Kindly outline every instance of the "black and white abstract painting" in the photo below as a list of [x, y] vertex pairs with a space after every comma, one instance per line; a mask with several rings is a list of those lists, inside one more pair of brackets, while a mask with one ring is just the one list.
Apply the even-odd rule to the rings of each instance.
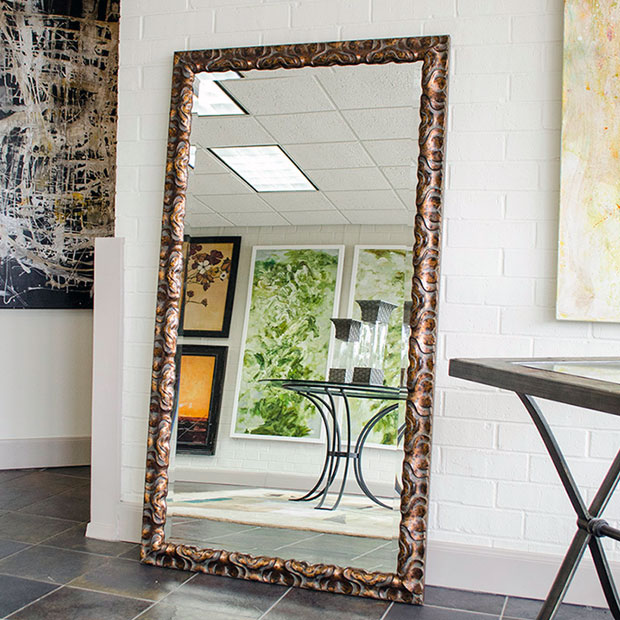
[[94, 238], [114, 233], [115, 142], [116, 138], [119, 1], [113, 0], [0, 0], [0, 308], [92, 308]]

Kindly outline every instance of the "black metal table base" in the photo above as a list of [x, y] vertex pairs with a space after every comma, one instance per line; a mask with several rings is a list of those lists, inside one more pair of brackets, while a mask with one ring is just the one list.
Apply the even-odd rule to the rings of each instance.
[[556, 614], [586, 549], [589, 548], [606, 599], [611, 613], [616, 620], [620, 620], [620, 600], [601, 541], [601, 537], [608, 537], [620, 541], [620, 530], [610, 526], [601, 517], [620, 479], [620, 452], [616, 455], [595, 496], [588, 508], [585, 503], [549, 426], [537, 405], [529, 395], [517, 393], [526, 408], [544, 443], [571, 503], [577, 515], [577, 530], [567, 552], [547, 597], [538, 615], [536, 620], [551, 620]]
[[[298, 389], [298, 393], [305, 397], [315, 406], [319, 413], [326, 432], [327, 449], [324, 463], [317, 482], [309, 491], [300, 497], [294, 498], [290, 501], [311, 501], [319, 499], [316, 509], [327, 510], [335, 510], [339, 505], [344, 494], [351, 461], [356, 482], [365, 495], [375, 503], [387, 509], [393, 508], [372, 494], [364, 478], [362, 466], [362, 458], [366, 440], [378, 422], [398, 407], [398, 402], [385, 406], [367, 422], [361, 430], [353, 448], [352, 445], [351, 416], [349, 400], [344, 390], [338, 391], [328, 391], [324, 396]], [[345, 467], [336, 498], [330, 507], [324, 506], [325, 502], [343, 461]], [[334, 393], [342, 398], [344, 405], [344, 430], [340, 425]], [[403, 436], [404, 424], [398, 430], [398, 438]]]

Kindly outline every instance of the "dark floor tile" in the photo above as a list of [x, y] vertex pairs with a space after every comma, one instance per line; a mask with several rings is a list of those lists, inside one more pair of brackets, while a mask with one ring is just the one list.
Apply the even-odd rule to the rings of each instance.
[[37, 544], [50, 537], [67, 530], [75, 526], [77, 522], [36, 515], [31, 515], [15, 512], [7, 512], [0, 516], [0, 538], [21, 542]]
[[14, 470], [0, 470], [0, 485], [8, 481], [25, 475], [31, 472], [28, 470], [21, 470], [18, 469]]
[[67, 519], [83, 522], [90, 520], [90, 490], [88, 486], [69, 490], [40, 501], [30, 504], [19, 511], [23, 513]]
[[4, 558], [28, 547], [30, 545], [23, 543], [17, 542], [9, 540], [0, 539], [0, 559]]
[[130, 544], [133, 546], [125, 552], [119, 555], [118, 557], [124, 559], [135, 561], [140, 561], [140, 545], [131, 543], [122, 543], [125, 544]]
[[37, 471], [9, 480], [0, 486], [0, 505], [6, 510], [18, 510], [34, 503], [39, 502], [68, 490], [89, 485], [89, 480], [67, 476], [55, 475], [45, 471]]
[[345, 618], [349, 620], [380, 620], [388, 607], [389, 603], [381, 601], [328, 593], [293, 588], [265, 616], [265, 620], [289, 620], [293, 618], [303, 618], [303, 620], [325, 620], [329, 618]]
[[[542, 605], [542, 601], [522, 598], [509, 597], [504, 613], [504, 618], [509, 619], [517, 618], [520, 620], [532, 620], [536, 618]], [[611, 619], [612, 616], [608, 609], [604, 609], [563, 604], [553, 620], [596, 620]]]
[[23, 609], [10, 618], [24, 620], [94, 620], [130, 620], [150, 605], [148, 602], [105, 594], [63, 587]]
[[71, 586], [79, 587], [118, 595], [158, 601], [175, 589], [190, 577], [191, 573], [183, 571], [146, 565], [129, 560], [115, 558], [106, 560], [71, 582]]
[[65, 584], [105, 561], [105, 557], [38, 545], [24, 550], [0, 561], [0, 573], [60, 584]]
[[225, 535], [237, 534], [252, 529], [252, 526], [226, 522], [214, 521], [206, 519], [198, 519], [184, 520], [180, 523], [175, 519], [172, 526], [171, 533], [171, 538], [191, 544], [199, 544], [206, 541], [211, 541]]
[[45, 545], [55, 547], [115, 557], [127, 552], [133, 550], [138, 546], [133, 543], [117, 542], [106, 541], [85, 537], [86, 525], [80, 524], [52, 538], [45, 541]]
[[165, 603], [200, 610], [208, 610], [216, 617], [226, 616], [242, 618], [258, 618], [286, 592], [287, 588], [283, 586], [202, 574], [198, 574], [192, 579], [166, 598]]
[[219, 620], [236, 620], [239, 616], [234, 614], [222, 613], [220, 610], [215, 617], [205, 613], [205, 609], [192, 608], [181, 604], [169, 604], [166, 600], [156, 604], [139, 616], [136, 620], [208, 620], [212, 618]]
[[47, 468], [46, 472], [47, 471], [54, 474], [70, 476], [74, 477], [90, 479], [91, 475], [91, 466], [71, 466], [69, 467]]
[[428, 605], [421, 606], [401, 604], [395, 603], [386, 615], [384, 620], [492, 620], [500, 618], [498, 614], [492, 615], [474, 612], [428, 606]]
[[440, 587], [426, 586], [424, 597], [425, 604], [428, 605], [480, 612], [491, 614], [499, 615], [503, 608], [506, 596], [474, 592]]
[[363, 568], [362, 566], [358, 566], [351, 556], [344, 553], [332, 552], [325, 550], [314, 551], [306, 549], [298, 549], [294, 547], [287, 547], [276, 552], [276, 557], [280, 557], [286, 560], [292, 559], [307, 562], [313, 564], [332, 564], [337, 566]]
[[53, 590], [58, 585], [39, 582], [11, 576], [0, 575], [0, 617], [3, 617], [24, 606]]

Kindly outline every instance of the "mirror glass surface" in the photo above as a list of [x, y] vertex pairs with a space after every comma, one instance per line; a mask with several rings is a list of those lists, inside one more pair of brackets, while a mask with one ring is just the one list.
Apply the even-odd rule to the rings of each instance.
[[[205, 547], [386, 572], [396, 571], [399, 517], [399, 475], [403, 457], [397, 433], [404, 420], [404, 391], [399, 389], [406, 353], [405, 302], [411, 299], [411, 248], [413, 244], [421, 63], [197, 74], [194, 90], [196, 99], [191, 130], [192, 157], [186, 203], [186, 278], [178, 363], [180, 379], [169, 480], [167, 540]], [[351, 343], [338, 339], [330, 318], [362, 319], [358, 300], [385, 301], [388, 326], [370, 321], [349, 324]], [[329, 368], [361, 368], [352, 388], [350, 374], [329, 376]], [[367, 368], [380, 368], [384, 377], [365, 375]], [[237, 256], [232, 238], [240, 238]]]

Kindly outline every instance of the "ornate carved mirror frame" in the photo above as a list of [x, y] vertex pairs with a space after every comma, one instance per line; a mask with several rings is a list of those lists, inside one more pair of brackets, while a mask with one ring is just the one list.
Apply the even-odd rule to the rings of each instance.
[[[431, 421], [436, 345], [442, 188], [443, 178], [449, 36], [351, 41], [177, 52], [174, 58], [157, 300], [141, 554], [143, 563], [259, 581], [401, 602], [422, 603], [424, 579], [431, 441]], [[411, 332], [407, 381], [406, 424], [402, 475], [401, 514], [397, 571], [393, 573], [370, 572], [366, 570], [252, 555], [166, 542], [164, 532], [172, 418], [174, 410], [175, 366], [183, 272], [182, 246], [184, 231], [185, 196], [187, 186], [194, 74], [205, 71], [290, 69], [311, 66], [405, 63], [423, 62], [420, 108], [418, 175], [414, 235]]]

